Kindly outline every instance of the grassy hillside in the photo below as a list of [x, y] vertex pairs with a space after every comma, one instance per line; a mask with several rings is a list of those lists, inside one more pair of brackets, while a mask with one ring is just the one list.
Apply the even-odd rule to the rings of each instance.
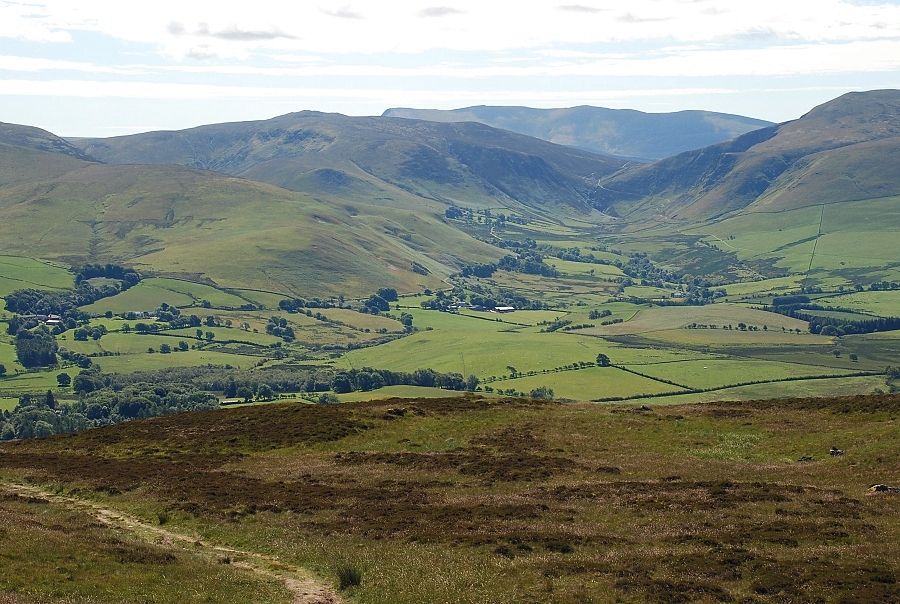
[[[892, 419], [900, 409], [896, 395], [654, 407], [563, 405], [516, 399], [412, 399], [325, 406], [290, 403], [193, 413], [125, 424], [78, 435], [0, 445], [1, 516], [21, 530], [0, 532], [6, 567], [0, 586], [16, 602], [98, 596], [105, 601], [128, 600], [130, 580], [151, 582], [155, 596], [164, 601], [175, 580], [186, 592], [255, 591], [253, 601], [290, 602], [285, 579], [307, 569], [324, 588], [338, 589], [337, 568], [358, 569], [362, 583], [343, 592], [349, 603], [503, 602], [838, 601], [890, 602], [900, 598], [900, 534], [894, 494], [868, 495], [869, 486], [896, 478], [900, 451]], [[250, 571], [277, 560], [268, 578]], [[115, 577], [98, 588], [96, 577], [110, 573]], [[842, 457], [828, 455], [834, 445], [846, 451]], [[228, 555], [231, 564], [209, 564]]]
[[686, 153], [646, 166], [637, 167], [604, 181], [601, 199], [626, 214], [645, 214], [658, 211], [680, 220], [717, 217], [749, 206], [770, 211], [795, 208], [805, 205], [841, 202], [900, 194], [900, 178], [893, 169], [900, 147], [900, 90], [883, 90], [860, 93], [851, 93], [817, 107], [797, 120], [749, 133], [729, 142]]
[[314, 194], [335, 194], [352, 199], [373, 195], [388, 201], [403, 201], [404, 194], [445, 203], [481, 207], [505, 207], [520, 211], [590, 213], [594, 178], [616, 172], [626, 160], [597, 155], [474, 123], [448, 124], [379, 117], [352, 117], [314, 112], [299, 112], [261, 121], [210, 125], [176, 132], [157, 132], [104, 139], [82, 139], [74, 141], [87, 152], [110, 163], [178, 164], [223, 172]]
[[[458, 260], [498, 256], [498, 252], [445, 224], [439, 210], [424, 208], [414, 216], [399, 209], [359, 203], [338, 204], [271, 186], [197, 170], [167, 166], [116, 166], [82, 163], [59, 155], [0, 146], [1, 157], [22, 163], [32, 162], [41, 177], [0, 188], [0, 232], [6, 253], [57, 260], [73, 265], [85, 262], [122, 262], [156, 274], [185, 276], [229, 286], [274, 291], [289, 295], [337, 294], [360, 295], [387, 284], [405, 291], [439, 283]], [[59, 161], [66, 163], [63, 172], [53, 173]]]
[[539, 109], [524, 107], [477, 106], [451, 110], [396, 108], [385, 110], [384, 116], [445, 122], [480, 122], [491, 126], [598, 153], [647, 160], [655, 160], [732, 139], [747, 132], [772, 125], [766, 121], [735, 115], [704, 111], [682, 111], [670, 113], [648, 113], [632, 110], [582, 106], [569, 108]]

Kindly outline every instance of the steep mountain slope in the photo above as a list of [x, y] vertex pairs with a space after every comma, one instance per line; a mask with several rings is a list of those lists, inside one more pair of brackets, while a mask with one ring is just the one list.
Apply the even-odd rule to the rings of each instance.
[[632, 110], [620, 110], [588, 106], [553, 109], [538, 109], [526, 107], [477, 106], [452, 110], [440, 110], [397, 108], [388, 109], [383, 116], [428, 120], [438, 122], [480, 122], [491, 126], [598, 153], [649, 160], [654, 160], [729, 140], [747, 132], [772, 125], [771, 122], [735, 115], [704, 111], [682, 111], [670, 113], [648, 113]]
[[499, 255], [496, 250], [443, 223], [441, 206], [425, 207], [417, 214], [360, 203], [337, 204], [269, 185], [205, 171], [174, 166], [112, 165], [90, 163], [53, 153], [0, 144], [0, 166], [30, 166], [33, 179], [0, 185], [0, 240], [6, 253], [61, 260], [73, 264], [89, 261], [118, 261], [157, 273], [214, 281], [223, 286], [259, 289], [297, 295], [364, 294], [386, 284], [408, 290], [438, 284], [458, 259], [473, 260]]
[[748, 133], [732, 141], [675, 156], [650, 165], [635, 167], [602, 181], [600, 201], [634, 217], [659, 212], [678, 219], [695, 220], [714, 218], [740, 209], [775, 211], [812, 205], [882, 197], [900, 194], [900, 90], [882, 90], [862, 93], [851, 93], [819, 106], [797, 120]]
[[624, 159], [601, 156], [475, 123], [445, 124], [385, 117], [356, 117], [302, 111], [262, 121], [210, 125], [176, 132], [157, 132], [105, 139], [77, 139], [73, 141], [89, 154], [109, 163], [177, 164], [221, 172], [316, 194], [343, 190], [345, 197], [378, 196], [385, 201], [397, 201], [397, 190], [443, 203], [485, 207], [506, 207], [520, 211], [562, 213], [590, 213], [595, 179], [615, 172], [627, 163]]

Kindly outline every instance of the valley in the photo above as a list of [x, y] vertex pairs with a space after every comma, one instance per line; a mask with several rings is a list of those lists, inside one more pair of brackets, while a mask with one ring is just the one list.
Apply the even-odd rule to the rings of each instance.
[[[140, 595], [152, 602], [450, 602], [891, 601], [898, 598], [895, 499], [866, 489], [897, 478], [897, 388], [900, 383], [900, 186], [895, 177], [900, 91], [873, 91], [842, 96], [782, 125], [719, 114], [671, 115], [606, 142], [642, 144], [629, 158], [559, 144], [575, 116], [539, 113], [528, 133], [517, 108], [472, 108], [451, 115], [405, 109], [365, 118], [315, 112], [111, 138], [62, 138], [37, 128], [0, 124], [0, 504], [1, 532], [0, 601], [133, 602], [136, 585], [153, 584]], [[684, 128], [715, 139], [701, 148], [669, 149]], [[670, 127], [654, 152], [647, 128]], [[99, 576], [117, 577], [100, 591]]]

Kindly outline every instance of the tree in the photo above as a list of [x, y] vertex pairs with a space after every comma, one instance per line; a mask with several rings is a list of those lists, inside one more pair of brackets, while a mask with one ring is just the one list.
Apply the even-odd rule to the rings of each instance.
[[342, 373], [335, 376], [332, 381], [331, 388], [335, 393], [339, 394], [351, 392], [353, 388], [352, 384], [347, 374]]
[[183, 340], [180, 340], [178, 344], [178, 350], [183, 352], [188, 350], [189, 346], [187, 342]]
[[56, 409], [57, 403], [52, 391], [48, 389], [45, 395], [44, 402], [45, 406], [51, 409]]
[[554, 395], [553, 389], [545, 386], [540, 387], [530, 391], [530, 397], [533, 399], [552, 399]]
[[398, 291], [394, 288], [381, 288], [377, 290], [376, 294], [380, 297], [386, 301], [391, 302], [398, 300]]
[[386, 311], [390, 310], [390, 306], [389, 302], [377, 294], [372, 294], [365, 303], [365, 307], [371, 312], [376, 313], [380, 311]]
[[237, 396], [238, 388], [235, 381], [232, 376], [225, 388], [223, 393], [226, 398], [233, 398]]
[[7, 369], [4, 364], [0, 364], [0, 377], [1, 377], [5, 376], [7, 372]]
[[609, 367], [611, 364], [610, 358], [605, 354], [601, 353], [597, 355], [596, 361], [597, 365], [601, 367]]
[[466, 390], [473, 392], [477, 389], [480, 382], [479, 378], [473, 374], [470, 374], [466, 380]]
[[214, 340], [215, 336], [214, 332], [206, 331], [205, 336], [206, 340], [210, 342]]
[[20, 363], [26, 367], [35, 367], [53, 365], [57, 363], [56, 354], [58, 348], [55, 340], [46, 328], [42, 327], [32, 332], [20, 329], [16, 336], [16, 352]]
[[159, 348], [159, 352], [163, 354], [167, 354], [171, 353], [172, 350], [170, 345], [166, 343], [162, 343]]
[[247, 403], [251, 402], [253, 398], [253, 393], [251, 389], [247, 386], [241, 386], [237, 391], [237, 396]]
[[72, 380], [68, 373], [60, 373], [56, 376], [57, 382], [59, 387], [63, 388], [68, 387], [71, 385]]
[[273, 400], [274, 396], [274, 392], [272, 388], [268, 384], [262, 383], [257, 388], [257, 400], [269, 401]]
[[86, 370], [80, 372], [75, 378], [73, 382], [73, 387], [76, 393], [81, 394], [89, 393], [101, 389], [104, 385], [97, 371], [93, 370]]
[[203, 330], [201, 329], [196, 329], [195, 333], [198, 340], [203, 338]]

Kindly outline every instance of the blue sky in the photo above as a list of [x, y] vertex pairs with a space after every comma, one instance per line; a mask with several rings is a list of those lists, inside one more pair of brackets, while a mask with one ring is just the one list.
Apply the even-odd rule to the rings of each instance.
[[307, 108], [369, 116], [395, 106], [445, 108], [490, 104], [560, 107], [586, 104], [649, 111], [704, 109], [743, 114], [779, 122], [797, 117], [813, 106], [851, 90], [900, 87], [900, 2], [835, 0], [636, 0], [612, 2], [596, 0], [529, 1], [471, 0], [308, 2], [169, 0], [0, 0], [0, 121], [33, 124], [65, 136], [107, 136], [157, 129], [174, 129], [214, 122], [259, 119]]

